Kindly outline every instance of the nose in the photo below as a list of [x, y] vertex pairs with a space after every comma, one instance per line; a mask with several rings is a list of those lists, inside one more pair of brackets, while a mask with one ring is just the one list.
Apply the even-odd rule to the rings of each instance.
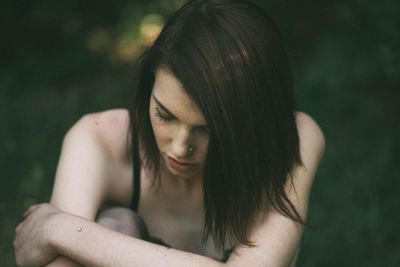
[[192, 145], [191, 142], [191, 130], [186, 127], [179, 127], [176, 131], [173, 137], [171, 147], [172, 145], [172, 152], [175, 157], [179, 159], [179, 158], [183, 158], [188, 156], [189, 154], [189, 146]]

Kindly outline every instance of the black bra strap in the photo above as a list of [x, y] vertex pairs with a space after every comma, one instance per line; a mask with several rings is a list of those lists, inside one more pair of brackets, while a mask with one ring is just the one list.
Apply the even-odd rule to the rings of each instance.
[[131, 209], [137, 213], [138, 209], [140, 194], [140, 165], [139, 146], [138, 141], [136, 136], [133, 141], [133, 193], [131, 205]]

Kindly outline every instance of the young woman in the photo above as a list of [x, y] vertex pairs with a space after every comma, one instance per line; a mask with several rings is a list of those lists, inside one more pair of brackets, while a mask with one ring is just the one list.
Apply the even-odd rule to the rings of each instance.
[[[144, 52], [137, 65], [135, 80], [135, 97], [130, 114], [125, 110], [112, 110], [85, 116], [75, 124], [65, 137], [50, 204], [34, 205], [25, 214], [25, 219], [16, 229], [15, 248], [17, 265], [22, 266], [247, 266], [288, 266], [292, 261], [298, 248], [307, 214], [308, 198], [316, 170], [324, 150], [324, 137], [319, 127], [308, 115], [295, 111], [290, 71], [277, 28], [259, 8], [246, 1], [228, 0], [194, 0], [187, 3], [168, 21], [154, 45]], [[106, 201], [122, 207], [99, 211]]]

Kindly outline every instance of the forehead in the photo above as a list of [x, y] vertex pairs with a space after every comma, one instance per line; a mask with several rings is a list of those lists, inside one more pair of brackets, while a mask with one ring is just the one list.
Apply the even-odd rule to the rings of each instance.
[[183, 87], [179, 80], [177, 80], [173, 74], [169, 71], [163, 68], [159, 68], [156, 72], [155, 77], [155, 81], [153, 89], [153, 95], [160, 101], [162, 105], [166, 108], [176, 117], [180, 120], [186, 123], [194, 125], [205, 125], [206, 122], [201, 112], [196, 104], [186, 92]]

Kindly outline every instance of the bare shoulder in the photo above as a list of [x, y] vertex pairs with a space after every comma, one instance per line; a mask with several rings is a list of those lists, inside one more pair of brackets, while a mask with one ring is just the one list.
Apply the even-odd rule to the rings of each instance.
[[315, 120], [309, 115], [305, 113], [301, 112], [296, 112], [296, 118], [299, 135], [300, 141], [300, 150], [301, 156], [303, 163], [306, 167], [317, 167], [324, 153], [325, 149], [325, 137], [322, 130]]
[[296, 112], [296, 119], [300, 142], [300, 153], [302, 164], [294, 167], [292, 175], [292, 179], [293, 183], [287, 183], [286, 191], [289, 198], [295, 206], [301, 216], [305, 219], [307, 213], [309, 197], [316, 173], [324, 153], [325, 149], [325, 138], [322, 130], [315, 120], [307, 114], [302, 112]]
[[[130, 120], [129, 111], [122, 109], [115, 109], [85, 115], [74, 124], [65, 136], [63, 143], [60, 161], [59, 176], [68, 177], [67, 181], [72, 177], [81, 181], [86, 180], [85, 184], [90, 184], [85, 190], [90, 191], [104, 189], [104, 199], [113, 201], [122, 205], [128, 205], [132, 194], [132, 178], [130, 144]], [[61, 185], [59, 192], [74, 192], [77, 190], [65, 190], [65, 185]], [[90, 212], [94, 216], [98, 205]], [[91, 199], [87, 196], [89, 202], [96, 198]], [[79, 196], [87, 194], [86, 191]], [[92, 185], [89, 181], [93, 181]]]
[[107, 137], [109, 135], [119, 133], [126, 133], [129, 127], [129, 114], [127, 110], [123, 109], [111, 109], [113, 110], [108, 110], [94, 113], [90, 113], [85, 115], [78, 120], [73, 126], [70, 131], [75, 132], [89, 132], [100, 135], [103, 137]]
[[110, 110], [86, 115], [76, 122], [67, 133], [63, 141], [60, 159], [57, 168], [51, 203], [65, 211], [85, 217], [90, 219], [94, 219], [99, 208], [104, 201], [110, 200], [123, 205], [128, 205], [131, 197], [132, 188], [131, 177], [131, 171], [126, 160], [126, 146], [128, 137], [127, 133], [129, 128], [129, 117], [127, 112], [122, 110]]
[[113, 109], [99, 112], [87, 114], [77, 121], [68, 132], [65, 139], [81, 140], [82, 139], [91, 139], [92, 143], [99, 145], [104, 150], [115, 156], [126, 156], [127, 148], [129, 147], [130, 121], [129, 112], [124, 109]]

